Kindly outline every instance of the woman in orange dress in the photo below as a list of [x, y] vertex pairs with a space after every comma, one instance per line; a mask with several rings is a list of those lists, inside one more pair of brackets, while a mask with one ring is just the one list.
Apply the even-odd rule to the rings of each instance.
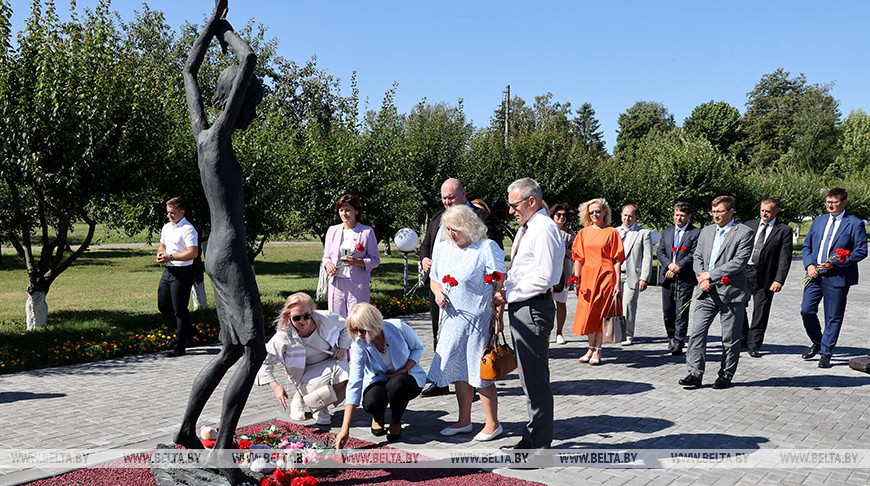
[[578, 301], [573, 324], [573, 332], [577, 335], [588, 335], [590, 347], [584, 356], [579, 359], [579, 363], [599, 364], [601, 360], [601, 346], [603, 342], [602, 318], [614, 312], [613, 298], [619, 291], [620, 266], [625, 259], [622, 241], [617, 229], [610, 226], [611, 210], [603, 197], [584, 202], [580, 207], [580, 219], [584, 228], [577, 233], [572, 249], [575, 275], [580, 275], [580, 283], [576, 290]]

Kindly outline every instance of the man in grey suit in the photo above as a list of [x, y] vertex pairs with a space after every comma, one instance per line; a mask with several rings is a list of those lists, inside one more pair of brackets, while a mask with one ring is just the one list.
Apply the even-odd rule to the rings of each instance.
[[723, 357], [718, 376], [713, 386], [714, 390], [729, 388], [737, 368], [745, 305], [751, 297], [746, 269], [753, 247], [753, 230], [734, 220], [734, 198], [730, 196], [720, 196], [712, 201], [712, 215], [715, 222], [701, 230], [693, 258], [693, 266], [702, 294], [697, 298], [687, 351], [688, 376], [679, 380], [679, 384], [693, 389], [701, 387], [705, 366], [705, 360], [708, 331], [715, 316], [719, 313], [722, 332]]
[[623, 207], [621, 214], [623, 225], [617, 228], [623, 242], [625, 254], [625, 263], [622, 267], [621, 283], [622, 289], [623, 312], [626, 319], [626, 333], [625, 340], [620, 344], [627, 346], [632, 344], [634, 336], [636, 315], [639, 292], [646, 290], [650, 278], [652, 258], [651, 234], [650, 230], [636, 224], [639, 209], [633, 204], [628, 204]]

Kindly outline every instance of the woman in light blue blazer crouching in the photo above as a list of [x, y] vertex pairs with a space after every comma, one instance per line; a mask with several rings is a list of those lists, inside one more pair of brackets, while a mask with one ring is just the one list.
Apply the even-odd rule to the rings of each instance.
[[[351, 348], [350, 377], [347, 389], [345, 410], [342, 428], [336, 438], [337, 448], [343, 448], [349, 437], [349, 429], [356, 408], [362, 403], [364, 409], [372, 415], [371, 433], [376, 436], [386, 435], [389, 442], [399, 440], [401, 436], [401, 418], [410, 400], [418, 396], [426, 380], [426, 375], [419, 363], [425, 346], [413, 329], [399, 319], [384, 320], [380, 311], [369, 303], [359, 303], [351, 311], [346, 320], [346, 326], [354, 341]], [[385, 411], [389, 404], [391, 415], [389, 428], [385, 428]]]

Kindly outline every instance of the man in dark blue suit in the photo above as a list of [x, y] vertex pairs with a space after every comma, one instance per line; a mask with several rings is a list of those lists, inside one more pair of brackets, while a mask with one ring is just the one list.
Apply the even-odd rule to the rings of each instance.
[[[803, 264], [811, 279], [804, 288], [801, 314], [807, 334], [813, 343], [803, 355], [803, 359], [811, 359], [817, 354], [821, 355], [818, 367], [831, 368], [830, 361], [842, 324], [849, 287], [858, 282], [857, 263], [867, 256], [867, 235], [863, 221], [856, 216], [846, 213], [847, 191], [841, 188], [832, 188], [826, 195], [826, 208], [829, 214], [815, 218], [807, 235], [802, 248]], [[817, 313], [819, 302], [825, 300], [825, 327], [822, 333]], [[850, 255], [842, 260], [835, 254], [838, 249], [850, 251]]]
[[656, 255], [661, 267], [659, 279], [662, 295], [662, 306], [665, 328], [669, 340], [668, 349], [673, 355], [682, 355], [688, 330], [689, 308], [685, 304], [691, 299], [697, 280], [693, 270], [693, 257], [700, 230], [691, 224], [692, 208], [688, 203], [678, 202], [674, 207], [674, 226], [665, 229], [661, 238]]

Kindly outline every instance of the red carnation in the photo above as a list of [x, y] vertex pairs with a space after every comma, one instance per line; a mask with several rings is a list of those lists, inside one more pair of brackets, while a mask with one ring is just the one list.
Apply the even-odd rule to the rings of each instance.
[[451, 278], [449, 274], [446, 274], [442, 279], [442, 283], [447, 283], [449, 282]]
[[673, 247], [672, 250], [672, 252], [676, 253], [678, 249], [676, 248], [678, 247]]
[[684, 252], [688, 249], [684, 246], [681, 246], [680, 249], [681, 252]]
[[[273, 473], [271, 477], [279, 484], [285, 484], [289, 482], [291, 478], [284, 469], [278, 468]], [[270, 476], [265, 476], [268, 477]]]
[[840, 248], [837, 248], [835, 251], [840, 263], [845, 263], [846, 259], [851, 255], [851, 251]]
[[292, 479], [291, 486], [318, 486], [318, 480], [312, 476], [303, 476]]
[[240, 439], [238, 443], [239, 450], [240, 449], [246, 449], [250, 448], [253, 444], [252, 442], [244, 439]]
[[579, 277], [577, 276], [572, 276], [567, 280], [568, 285], [573, 285], [578, 283], [579, 281]]
[[277, 481], [271, 476], [263, 476], [260, 481], [260, 486], [280, 486], [281, 483]]
[[494, 272], [493, 271], [492, 275], [495, 281], [501, 281], [503, 278], [503, 274], [500, 272], [496, 272], [498, 271]]
[[488, 284], [493, 284], [493, 276], [489, 274], [485, 274], [483, 278], [485, 283]]
[[365, 249], [365, 247], [360, 243], [359, 242], [356, 246], [356, 250], [359, 251], [364, 251]]
[[729, 277], [725, 276], [724, 275], [721, 279], [722, 284], [727, 287], [728, 285], [729, 287], [731, 283], [731, 279]]
[[448, 283], [452, 288], [452, 286], [456, 286], [458, 285], [458, 281], [456, 279], [451, 277]]

